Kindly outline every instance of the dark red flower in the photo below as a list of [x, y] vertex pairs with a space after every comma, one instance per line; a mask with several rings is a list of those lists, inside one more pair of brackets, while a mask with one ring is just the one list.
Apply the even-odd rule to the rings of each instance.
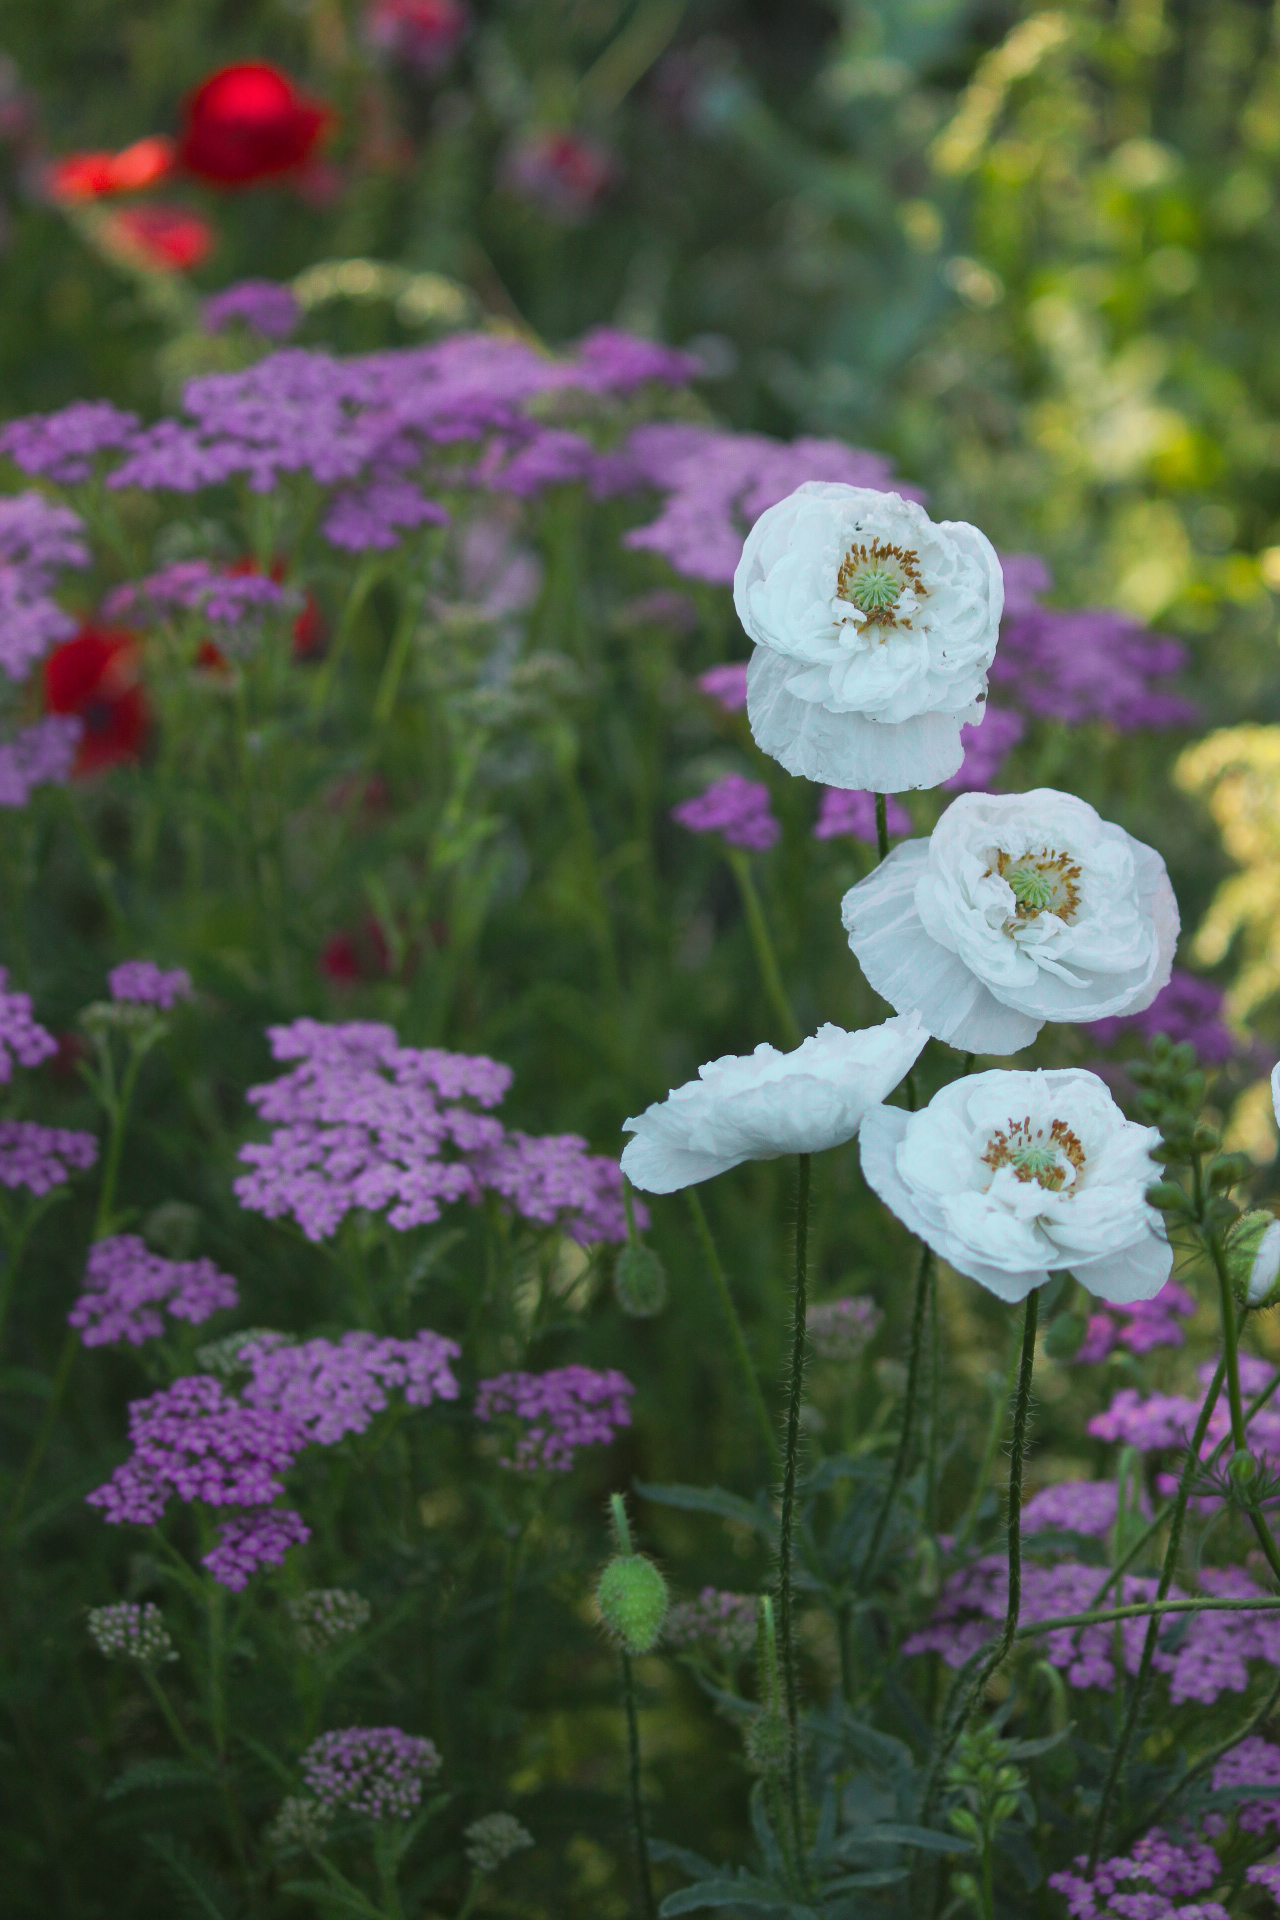
[[62, 202], [78, 202], [122, 193], [142, 191], [159, 183], [172, 172], [174, 164], [174, 143], [165, 136], [150, 136], [115, 154], [103, 152], [72, 155], [52, 164], [48, 178], [51, 197]]
[[237, 187], [292, 173], [303, 167], [334, 116], [327, 106], [299, 92], [287, 75], [270, 65], [256, 63], [224, 68], [207, 79], [188, 101], [178, 158], [187, 171], [218, 186]]
[[200, 643], [195, 656], [195, 664], [198, 670], [219, 677], [224, 677], [230, 674], [231, 670], [230, 664], [224, 652], [212, 640], [206, 639]]
[[548, 215], [567, 224], [575, 224], [586, 219], [617, 179], [617, 165], [609, 150], [590, 137], [546, 129], [524, 137], [509, 156], [505, 170], [508, 183], [520, 195], [539, 203]]
[[139, 656], [135, 636], [126, 630], [83, 628], [78, 635], [55, 650], [44, 663], [45, 703], [50, 713], [75, 716], [83, 722], [84, 731], [73, 771], [78, 775], [92, 774], [139, 758], [148, 733], [150, 718], [143, 690], [138, 683]]
[[347, 987], [369, 980], [388, 977], [393, 972], [393, 958], [381, 925], [369, 915], [357, 931], [339, 933], [331, 937], [320, 954], [320, 971], [334, 986]]
[[[326, 636], [323, 614], [314, 596], [308, 593], [293, 626], [292, 649], [293, 657], [298, 660], [314, 659], [322, 652]], [[260, 573], [261, 569], [255, 558], [246, 556], [233, 563], [228, 570], [233, 577], [243, 577]], [[286, 578], [287, 570], [285, 561], [277, 556], [272, 562], [269, 571], [271, 580], [282, 585]]]
[[113, 214], [105, 230], [109, 246], [113, 240], [120, 251], [131, 255], [152, 271], [168, 272], [189, 270], [201, 264], [213, 249], [214, 231], [200, 216], [177, 208], [158, 206], [137, 206]]

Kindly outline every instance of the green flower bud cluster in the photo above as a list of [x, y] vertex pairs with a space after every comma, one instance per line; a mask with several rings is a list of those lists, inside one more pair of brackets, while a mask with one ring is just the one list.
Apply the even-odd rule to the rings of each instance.
[[[971, 1845], [986, 1865], [989, 1861], [999, 1832], [1017, 1816], [1027, 1787], [1027, 1775], [1013, 1762], [1017, 1748], [988, 1725], [962, 1736], [948, 1770], [948, 1785], [960, 1795], [960, 1803], [949, 1808], [948, 1819], [954, 1832]], [[966, 1872], [952, 1875], [951, 1891], [981, 1914], [987, 1912], [977, 1877]]]
[[[1129, 1075], [1141, 1090], [1137, 1106], [1142, 1117], [1160, 1130], [1160, 1140], [1151, 1157], [1168, 1171], [1146, 1190], [1146, 1203], [1165, 1215], [1171, 1229], [1178, 1224], [1194, 1225], [1204, 1235], [1225, 1235], [1241, 1213], [1229, 1194], [1251, 1176], [1254, 1165], [1247, 1154], [1221, 1151], [1222, 1139], [1218, 1129], [1199, 1120], [1207, 1082], [1190, 1042], [1174, 1044], [1160, 1034], [1152, 1041], [1148, 1059], [1128, 1063]], [[1180, 1172], [1192, 1175], [1190, 1189], [1178, 1176]]]

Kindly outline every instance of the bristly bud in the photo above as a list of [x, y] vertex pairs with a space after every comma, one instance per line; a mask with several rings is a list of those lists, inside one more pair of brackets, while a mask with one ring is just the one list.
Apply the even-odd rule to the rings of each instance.
[[790, 1755], [790, 1728], [786, 1715], [775, 1710], [765, 1710], [751, 1719], [746, 1732], [746, 1750], [749, 1763], [755, 1771], [763, 1773], [776, 1773], [786, 1768]]
[[660, 1314], [665, 1306], [668, 1294], [667, 1276], [663, 1263], [653, 1250], [637, 1242], [623, 1247], [617, 1257], [614, 1276], [615, 1296], [621, 1309], [631, 1317], [650, 1318]]
[[669, 1596], [666, 1582], [657, 1566], [643, 1554], [618, 1554], [606, 1565], [597, 1587], [596, 1599], [602, 1622], [609, 1635], [624, 1653], [635, 1656], [650, 1652], [660, 1637], [669, 1606]]
[[1228, 1274], [1237, 1297], [1250, 1307], [1259, 1308], [1276, 1304], [1280, 1297], [1280, 1221], [1266, 1210], [1254, 1210], [1243, 1215], [1231, 1231], [1226, 1244], [1226, 1255]]

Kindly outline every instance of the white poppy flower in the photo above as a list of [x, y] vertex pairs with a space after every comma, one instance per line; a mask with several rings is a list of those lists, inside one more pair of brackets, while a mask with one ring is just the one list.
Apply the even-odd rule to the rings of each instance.
[[929, 838], [906, 841], [844, 897], [842, 915], [852, 949], [872, 987], [898, 1010], [917, 1009], [930, 1033], [959, 1049], [998, 1055], [1028, 1046], [1045, 1022], [1086, 1022], [1146, 1008], [1169, 981], [1179, 929], [1178, 907], [1161, 857], [1074, 796], [1044, 788], [1021, 795], [962, 794], [948, 807]]
[[1100, 1077], [1072, 1069], [1046, 1072], [991, 1071], [953, 1081], [918, 1114], [884, 1105], [865, 1115], [861, 1135], [861, 1162], [867, 1182], [898, 1217], [948, 1263], [1008, 1302], [1020, 1301], [1058, 1270], [1069, 1269], [1088, 1291], [1119, 1306], [1153, 1298], [1169, 1278], [1173, 1256], [1158, 1214], [1145, 1203], [1145, 1191], [1161, 1173], [1149, 1156], [1160, 1132], [1126, 1120]]
[[957, 772], [963, 761], [960, 725], [981, 721], [1003, 604], [1003, 577], [996, 552], [981, 531], [961, 522], [932, 522], [922, 507], [893, 493], [826, 482], [808, 482], [760, 516], [747, 537], [734, 579], [734, 607], [756, 647], [748, 674], [748, 713], [756, 743], [792, 773], [829, 786], [885, 793], [935, 785]]
[[743, 1162], [824, 1151], [847, 1142], [856, 1133], [866, 1111], [884, 1099], [909, 1071], [929, 1038], [915, 1014], [851, 1033], [828, 1023], [789, 1054], [762, 1043], [750, 1056], [726, 1056], [701, 1066], [698, 1076], [623, 1125], [636, 1136], [624, 1150], [620, 1166], [633, 1185], [646, 1192], [668, 1193], [704, 1181]]

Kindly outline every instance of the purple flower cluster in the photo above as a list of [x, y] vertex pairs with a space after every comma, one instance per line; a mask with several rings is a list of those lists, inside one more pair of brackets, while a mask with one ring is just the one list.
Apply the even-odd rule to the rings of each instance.
[[1221, 1018], [1225, 992], [1211, 982], [1176, 968], [1168, 982], [1148, 1008], [1136, 1014], [1111, 1017], [1088, 1024], [1087, 1030], [1102, 1048], [1111, 1048], [1125, 1033], [1132, 1033], [1148, 1042], [1157, 1035], [1165, 1035], [1174, 1043], [1190, 1042], [1205, 1065], [1220, 1066], [1240, 1052], [1242, 1044]]
[[[850, 836], [873, 848], [879, 843], [875, 814], [875, 796], [869, 792], [823, 788], [818, 821], [813, 828], [813, 838], [823, 841]], [[889, 835], [895, 839], [912, 834], [912, 823], [909, 815], [897, 797], [886, 796], [886, 818]]]
[[65, 485], [81, 484], [92, 476], [95, 458], [102, 453], [120, 451], [130, 446], [141, 424], [135, 414], [123, 412], [107, 402], [76, 402], [54, 414], [23, 416], [0, 429], [0, 453], [8, 457], [23, 473]]
[[219, 1544], [205, 1556], [203, 1562], [218, 1583], [233, 1591], [243, 1591], [254, 1574], [265, 1567], [283, 1566], [289, 1547], [306, 1543], [312, 1532], [296, 1511], [271, 1507], [235, 1516], [219, 1525]]
[[808, 1333], [811, 1347], [817, 1359], [850, 1364], [859, 1359], [875, 1335], [883, 1319], [883, 1312], [870, 1296], [846, 1296], [830, 1302], [821, 1303], [811, 1309], [808, 1321]]
[[283, 1492], [282, 1478], [309, 1439], [301, 1423], [275, 1410], [246, 1405], [227, 1392], [220, 1382], [207, 1376], [182, 1377], [170, 1387], [129, 1405], [129, 1432], [134, 1452], [105, 1485], [88, 1495], [88, 1503], [101, 1509], [111, 1524], [155, 1524], [162, 1515], [170, 1497], [214, 1506], [266, 1507]]
[[[1221, 1791], [1238, 1787], [1280, 1786], [1280, 1748], [1255, 1735], [1243, 1740], [1218, 1763], [1212, 1775], [1212, 1790]], [[1261, 1835], [1271, 1827], [1280, 1827], [1280, 1798], [1271, 1801], [1255, 1800], [1241, 1806], [1238, 1817], [1240, 1831]], [[1219, 1815], [1206, 1820], [1206, 1830], [1213, 1833], [1225, 1824]]]
[[1118, 1505], [1118, 1488], [1114, 1481], [1081, 1481], [1064, 1482], [1048, 1487], [1028, 1501], [1022, 1512], [1022, 1530], [1027, 1534], [1050, 1530], [1062, 1530], [1090, 1537], [1103, 1537], [1116, 1520]]
[[1196, 1299], [1172, 1280], [1150, 1301], [1108, 1307], [1090, 1316], [1085, 1339], [1075, 1357], [1077, 1364], [1100, 1364], [1120, 1344], [1137, 1354], [1145, 1354], [1159, 1347], [1179, 1347], [1185, 1343], [1185, 1331], [1179, 1320], [1193, 1317], [1197, 1309]]
[[12, 740], [0, 744], [0, 808], [21, 808], [27, 805], [34, 790], [44, 784], [63, 785], [69, 779], [83, 733], [83, 722], [75, 716], [49, 715], [19, 732]]
[[749, 780], [739, 774], [729, 774], [700, 795], [671, 809], [671, 818], [694, 833], [719, 833], [729, 846], [752, 852], [767, 852], [780, 838], [781, 828], [772, 811], [769, 789], [765, 784]]
[[448, 525], [449, 516], [443, 507], [427, 499], [415, 485], [402, 477], [375, 478], [362, 488], [344, 490], [336, 496], [323, 522], [323, 532], [330, 545], [348, 552], [390, 551], [400, 544], [403, 533], [427, 525]]
[[85, 1171], [95, 1163], [98, 1149], [95, 1137], [84, 1132], [48, 1128], [34, 1122], [0, 1119], [0, 1184], [10, 1189], [25, 1187], [38, 1198], [67, 1182], [72, 1171]]
[[155, 962], [131, 959], [113, 968], [108, 977], [112, 998], [115, 1002], [149, 1005], [163, 1011], [170, 1011], [179, 1001], [192, 998], [193, 990], [190, 974], [183, 968], [163, 970]]
[[437, 1773], [442, 1762], [431, 1740], [408, 1735], [396, 1727], [351, 1728], [321, 1734], [306, 1750], [300, 1763], [309, 1790], [328, 1813], [343, 1808], [376, 1821], [386, 1818], [408, 1819], [420, 1803], [424, 1780]]
[[[1202, 1893], [1218, 1879], [1221, 1865], [1213, 1848], [1195, 1839], [1177, 1845], [1159, 1829], [1153, 1829], [1135, 1844], [1131, 1854], [1100, 1861], [1092, 1880], [1067, 1871], [1050, 1876], [1049, 1885], [1064, 1895], [1072, 1920], [1230, 1920], [1220, 1903], [1196, 1901], [1193, 1905], [1173, 1905], [1184, 1896]], [[1083, 1855], [1075, 1863], [1083, 1870], [1087, 1864]]]
[[308, 1442], [329, 1446], [348, 1434], [365, 1432], [375, 1415], [389, 1404], [388, 1389], [401, 1388], [407, 1404], [426, 1408], [436, 1399], [456, 1400], [460, 1389], [449, 1364], [461, 1353], [457, 1343], [424, 1329], [410, 1339], [381, 1338], [367, 1331], [348, 1332], [337, 1344], [319, 1337], [296, 1345], [259, 1342], [242, 1348], [240, 1358], [250, 1366], [252, 1376], [244, 1395], [246, 1403], [284, 1416], [304, 1434]]
[[[1087, 1431], [1096, 1438], [1133, 1447], [1142, 1454], [1184, 1451], [1199, 1415], [1201, 1402], [1179, 1395], [1157, 1393], [1146, 1396], [1129, 1387], [1116, 1394], [1106, 1410], [1090, 1419]], [[1273, 1468], [1280, 1466], [1280, 1410], [1272, 1400], [1257, 1411], [1249, 1426], [1250, 1445], [1255, 1454]], [[1240, 1380], [1245, 1396], [1253, 1397], [1272, 1383], [1276, 1370], [1267, 1362], [1243, 1352], [1239, 1357]], [[1226, 1394], [1221, 1394], [1209, 1421], [1205, 1445], [1210, 1452], [1231, 1433]], [[1157, 1474], [1157, 1487], [1163, 1492], [1172, 1492], [1177, 1482], [1173, 1473]], [[1198, 1368], [1199, 1380], [1207, 1389], [1216, 1367], [1212, 1360]]]
[[726, 1660], [740, 1660], [752, 1651], [757, 1638], [757, 1602], [755, 1596], [719, 1590], [709, 1586], [704, 1588], [696, 1600], [676, 1604], [670, 1608], [664, 1624], [662, 1637], [665, 1645], [675, 1648], [709, 1647]]
[[25, 993], [9, 991], [7, 987], [7, 970], [0, 966], [0, 1084], [7, 1083], [11, 1077], [15, 1060], [24, 1067], [34, 1068], [57, 1052], [57, 1043], [44, 1027], [34, 1020], [31, 997]]
[[[76, 633], [76, 622], [51, 596], [56, 574], [62, 567], [85, 568], [91, 559], [83, 538], [84, 526], [77, 514], [33, 491], [0, 499], [0, 668], [10, 679], [21, 682], [52, 647]], [[6, 435], [0, 434], [0, 451]]]
[[80, 1331], [84, 1346], [93, 1347], [126, 1343], [137, 1346], [162, 1336], [165, 1330], [160, 1306], [176, 1319], [200, 1325], [216, 1312], [236, 1307], [239, 1297], [236, 1282], [206, 1259], [178, 1262], [153, 1254], [139, 1236], [128, 1234], [100, 1240], [90, 1250], [82, 1293], [68, 1316], [68, 1323]]
[[1003, 558], [1006, 598], [999, 645], [990, 670], [991, 683], [1029, 716], [1075, 724], [1098, 720], [1122, 732], [1184, 726], [1198, 718], [1194, 707], [1163, 684], [1186, 668], [1187, 650], [1170, 638], [1154, 635], [1123, 614], [1105, 609], [1066, 611], [1040, 606], [1038, 597], [1049, 590], [1053, 582], [1044, 561], [1030, 554]]
[[941, 784], [950, 791], [989, 791], [994, 787], [999, 771], [1007, 757], [1020, 742], [1025, 734], [1026, 722], [1021, 714], [988, 705], [981, 723], [961, 727], [961, 738], [965, 754], [964, 762], [958, 772]]
[[[1244, 1692], [1249, 1684], [1249, 1662], [1257, 1660], [1273, 1666], [1280, 1657], [1280, 1626], [1272, 1613], [1224, 1611], [1169, 1617], [1161, 1629], [1153, 1666], [1168, 1677], [1170, 1702], [1212, 1704], [1225, 1692]], [[988, 1555], [947, 1579], [934, 1620], [904, 1643], [903, 1653], [939, 1652], [948, 1665], [957, 1669], [992, 1639], [1007, 1607], [1008, 1570], [1004, 1555]], [[1023, 1567], [1022, 1625], [1092, 1610], [1101, 1582], [1100, 1567], [1066, 1559], [1054, 1564]], [[1045, 1636], [1045, 1654], [1075, 1688], [1115, 1689], [1115, 1629], [1109, 1624], [1077, 1629], [1056, 1629]], [[1199, 1587], [1207, 1597], [1255, 1598], [1260, 1590], [1238, 1569], [1204, 1569]], [[1145, 1617], [1121, 1622], [1120, 1635], [1126, 1672], [1137, 1673], [1147, 1626]], [[1151, 1577], [1126, 1576], [1115, 1585], [1116, 1604], [1137, 1604], [1155, 1598], [1158, 1582]], [[1176, 1586], [1170, 1588], [1169, 1598], [1188, 1597]]]
[[[620, 451], [598, 458], [592, 484], [598, 497], [650, 488], [666, 497], [657, 520], [624, 536], [626, 547], [658, 553], [683, 577], [718, 585], [731, 584], [747, 531], [761, 514], [807, 480], [825, 480], [884, 490], [894, 484], [891, 461], [835, 440], [801, 439], [791, 443], [684, 423], [653, 423], [636, 428]], [[919, 497], [905, 486], [899, 490], [910, 497]]]
[[213, 623], [232, 627], [272, 609], [294, 604], [296, 596], [268, 576], [256, 572], [229, 573], [200, 558], [177, 562], [147, 578], [115, 588], [102, 603], [102, 617], [107, 620], [127, 619], [134, 611], [161, 615], [190, 611]]
[[747, 663], [729, 663], [712, 668], [702, 674], [697, 683], [700, 690], [719, 705], [723, 710], [730, 713], [744, 711], [747, 704]]
[[513, 1426], [518, 1435], [513, 1455], [503, 1457], [500, 1464], [517, 1471], [569, 1471], [577, 1448], [610, 1443], [618, 1429], [631, 1425], [630, 1401], [635, 1389], [622, 1373], [613, 1370], [601, 1372], [582, 1366], [571, 1366], [541, 1374], [510, 1372], [479, 1382], [475, 1406], [476, 1419], [486, 1423], [498, 1420]]
[[438, 1219], [443, 1205], [462, 1199], [476, 1204], [487, 1190], [500, 1195], [521, 1217], [542, 1225], [555, 1225], [585, 1244], [626, 1238], [621, 1176], [615, 1161], [589, 1154], [578, 1136], [530, 1137], [507, 1129], [487, 1111], [501, 1102], [511, 1083], [511, 1070], [489, 1058], [402, 1047], [392, 1028], [372, 1023], [323, 1024], [305, 1019], [269, 1031], [275, 1058], [300, 1063], [278, 1081], [250, 1089], [248, 1099], [275, 1129], [269, 1142], [242, 1147], [240, 1159], [253, 1169], [234, 1184], [240, 1203], [271, 1218], [292, 1217], [313, 1241], [331, 1236], [351, 1210], [386, 1211], [389, 1224], [401, 1231]]
[[251, 279], [237, 283], [205, 300], [201, 317], [204, 330], [211, 335], [223, 332], [233, 323], [240, 322], [252, 328], [266, 339], [285, 340], [295, 332], [302, 319], [302, 309], [288, 285], [260, 279]]

